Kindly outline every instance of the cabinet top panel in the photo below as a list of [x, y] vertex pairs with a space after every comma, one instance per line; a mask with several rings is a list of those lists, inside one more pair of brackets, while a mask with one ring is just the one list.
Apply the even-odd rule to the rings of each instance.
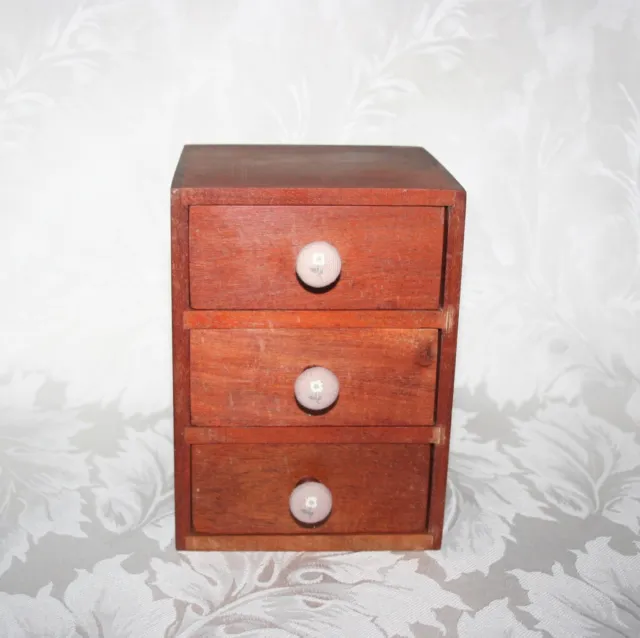
[[274, 145], [187, 145], [183, 149], [172, 184], [172, 188], [211, 189], [247, 188], [260, 189], [338, 189], [342, 188], [463, 191], [462, 187], [444, 167], [423, 148], [391, 146], [328, 146]]

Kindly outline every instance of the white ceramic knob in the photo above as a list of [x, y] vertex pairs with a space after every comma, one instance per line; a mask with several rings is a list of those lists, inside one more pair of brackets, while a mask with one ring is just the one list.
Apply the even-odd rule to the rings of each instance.
[[332, 507], [332, 496], [330, 491], [326, 486], [319, 482], [315, 481], [306, 481], [296, 486], [290, 495], [289, 504], [291, 513], [295, 519], [304, 524], [312, 525], [324, 521], [330, 514]]
[[339, 383], [338, 379], [334, 373], [323, 367], [316, 366], [305, 369], [298, 377], [295, 383], [294, 390], [297, 401], [304, 407], [310, 410], [318, 411], [323, 410], [329, 407], [337, 400], [339, 392]]
[[330, 285], [336, 281], [340, 274], [341, 270], [341, 259], [337, 249], [332, 245], [324, 241], [317, 241], [306, 245], [299, 252], [296, 263], [296, 272], [300, 279], [307, 285], [314, 288], [322, 288]]

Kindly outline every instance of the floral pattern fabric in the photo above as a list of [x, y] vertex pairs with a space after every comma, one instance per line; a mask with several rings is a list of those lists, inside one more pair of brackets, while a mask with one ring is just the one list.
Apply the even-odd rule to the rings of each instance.
[[[308, 0], [189, 0], [61, 0], [54, 2], [0, 0], [0, 575], [0, 636], [8, 638], [309, 637], [327, 638], [468, 637], [640, 637], [640, 155], [640, 3], [630, 0]], [[309, 143], [417, 145], [429, 149], [469, 191], [460, 329], [444, 546], [440, 552], [314, 553], [177, 553], [173, 544], [173, 455], [171, 403], [169, 184], [184, 143]]]

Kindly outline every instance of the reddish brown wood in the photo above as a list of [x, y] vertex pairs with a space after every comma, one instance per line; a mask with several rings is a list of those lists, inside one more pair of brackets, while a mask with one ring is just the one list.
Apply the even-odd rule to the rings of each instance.
[[[340, 207], [224, 206], [206, 207], [192, 206], [190, 210], [190, 291], [192, 308], [205, 309], [432, 309], [440, 306], [444, 208], [362, 206]], [[337, 284], [321, 294], [308, 291], [297, 279], [295, 271], [296, 257], [303, 246], [315, 240], [327, 241], [337, 247], [342, 260], [342, 272]]]
[[[429, 445], [377, 444], [342, 445], [338, 444], [279, 444], [267, 445], [239, 444], [213, 444], [192, 446], [192, 505], [193, 527], [196, 532], [211, 534], [326, 534], [387, 533], [392, 532], [415, 533], [424, 531], [426, 522], [430, 449]], [[290, 514], [288, 500], [291, 492], [298, 483], [307, 478], [313, 478], [325, 484], [333, 494], [333, 510], [327, 521], [317, 528], [311, 529], [300, 526]]]
[[175, 524], [176, 548], [185, 549], [185, 538], [190, 530], [190, 448], [184, 440], [183, 431], [190, 423], [190, 392], [189, 333], [183, 326], [183, 314], [189, 306], [188, 289], [188, 209], [181, 200], [180, 191], [173, 189], [171, 195], [171, 244], [173, 371], [174, 448], [175, 502], [176, 513]]
[[[375, 329], [320, 329], [316, 330], [257, 329], [253, 330], [191, 330], [191, 416], [193, 426], [315, 426], [338, 425], [347, 426], [428, 425], [434, 423], [434, 409], [438, 332], [433, 330]], [[297, 405], [293, 393], [295, 380], [304, 369], [311, 366], [327, 367], [336, 374], [341, 384], [339, 400], [329, 411], [319, 415], [308, 415]]]
[[438, 370], [439, 376], [436, 415], [438, 424], [443, 426], [445, 435], [442, 444], [434, 449], [432, 493], [429, 514], [428, 528], [434, 539], [434, 550], [441, 547], [443, 531], [449, 454], [451, 421], [453, 401], [460, 292], [461, 286], [466, 194], [461, 191], [456, 193], [455, 204], [448, 210], [446, 238], [447, 239], [443, 305], [449, 320], [447, 329], [441, 333], [440, 356]]
[[[464, 189], [423, 149], [370, 147], [251, 147], [189, 146], [184, 149], [174, 178], [172, 194], [172, 255], [176, 504], [176, 544], [178, 549], [301, 551], [415, 550], [440, 547], [442, 539], [453, 392], [465, 202]], [[405, 310], [322, 310], [317, 306], [295, 311], [241, 309], [235, 305], [222, 311], [194, 311], [189, 300], [189, 210], [196, 206], [252, 207], [296, 207], [300, 213], [314, 206], [347, 207], [444, 207], [444, 231], [440, 305], [421, 313], [408, 305]], [[438, 427], [408, 427], [407, 422], [394, 426], [361, 427], [303, 426], [238, 427], [225, 423], [215, 428], [190, 427], [190, 392], [189, 329], [217, 329], [221, 339], [227, 338], [231, 328], [286, 328], [305, 333], [330, 328], [437, 328], [441, 339], [438, 369], [436, 412]], [[308, 532], [289, 534], [253, 534], [250, 528], [237, 535], [194, 533], [191, 516], [190, 440], [203, 446], [209, 436], [230, 442], [230, 448], [249, 444], [258, 449], [280, 441], [292, 446], [309, 445], [320, 447], [325, 439], [334, 443], [355, 440], [344, 447], [358, 448], [380, 441], [394, 440], [387, 447], [402, 446], [407, 435], [409, 447], [431, 443], [424, 435], [439, 430], [439, 440], [432, 443], [431, 482], [425, 488], [429, 493], [427, 533], [370, 534], [332, 534]], [[358, 219], [359, 226], [371, 227], [375, 214]], [[295, 219], [304, 226], [309, 216]], [[348, 471], [355, 477], [353, 463]]]
[[336, 551], [371, 551], [375, 550], [398, 551], [415, 551], [433, 549], [433, 537], [427, 533], [419, 534], [358, 534], [354, 535], [340, 534], [332, 535], [328, 534], [274, 535], [222, 535], [212, 536], [193, 534], [186, 538], [186, 549], [193, 551], [269, 551], [313, 551], [317, 552]]
[[184, 203], [190, 206], [210, 206], [214, 205], [237, 206], [271, 206], [275, 204], [282, 206], [346, 206], [350, 205], [363, 206], [412, 206], [439, 207], [452, 205], [454, 193], [450, 191], [419, 189], [381, 188], [376, 189], [364, 188], [244, 188], [222, 187], [220, 188], [186, 188], [182, 189]]
[[367, 311], [332, 310], [328, 311], [267, 311], [252, 310], [218, 311], [191, 310], [184, 313], [184, 328], [191, 329], [268, 328], [406, 328], [445, 328], [447, 321], [447, 315], [440, 310], [425, 310], [419, 311], [403, 310], [387, 311], [383, 310]]
[[188, 444], [219, 443], [380, 443], [420, 443], [441, 444], [444, 431], [440, 426], [421, 427], [376, 427], [372, 428], [358, 427], [267, 427], [218, 427], [214, 428], [190, 427], [185, 429], [184, 438]]
[[345, 190], [350, 189], [376, 190], [385, 189], [451, 191], [461, 190], [460, 184], [435, 159], [421, 147], [341, 146], [320, 145], [316, 146], [258, 145], [189, 145], [184, 148], [173, 183], [176, 188], [211, 190], [222, 189], [236, 189], [248, 192], [270, 189], [302, 189], [306, 190], [325, 189]]

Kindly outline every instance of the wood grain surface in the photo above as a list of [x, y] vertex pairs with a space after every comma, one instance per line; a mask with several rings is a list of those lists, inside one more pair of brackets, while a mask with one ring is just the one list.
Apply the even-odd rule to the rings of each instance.
[[[427, 425], [434, 423], [435, 388], [438, 353], [438, 332], [434, 330], [378, 329], [328, 329], [306, 330], [278, 329], [253, 329], [249, 330], [191, 330], [191, 421], [194, 426], [315, 426], [338, 425], [346, 426]], [[336, 374], [340, 383], [340, 395], [334, 406], [323, 414], [307, 414], [295, 401], [293, 390], [296, 378], [306, 367], [324, 366]]]
[[179, 191], [173, 191], [171, 195], [171, 228], [172, 316], [173, 386], [175, 502], [176, 517], [175, 529], [176, 547], [184, 550], [186, 534], [190, 531], [190, 491], [191, 487], [190, 474], [190, 448], [184, 439], [183, 432], [190, 424], [190, 393], [189, 332], [183, 325], [183, 314], [189, 306], [188, 281], [188, 208], [183, 202]]
[[[192, 446], [192, 513], [194, 530], [200, 533], [217, 534], [302, 534], [420, 532], [425, 530], [426, 522], [431, 447], [427, 445], [379, 444], [306, 444], [240, 445], [213, 444]], [[298, 524], [289, 512], [288, 500], [292, 490], [301, 480], [311, 478], [319, 481], [331, 489], [333, 500], [332, 512], [325, 523], [315, 528], [305, 528]]]
[[[191, 206], [190, 211], [190, 300], [193, 309], [437, 309], [440, 303], [443, 245], [444, 209], [440, 207], [328, 206], [293, 207], [281, 206]], [[342, 272], [337, 283], [324, 292], [309, 291], [297, 278], [295, 268], [298, 251], [307, 244], [320, 239], [336, 246], [342, 260]]]
[[377, 328], [446, 328], [448, 315], [440, 310], [424, 311], [398, 310], [384, 311], [341, 310], [309, 311], [237, 310], [219, 311], [192, 310], [184, 312], [184, 325], [185, 329], [227, 328]]
[[347, 427], [319, 426], [311, 428], [305, 427], [281, 427], [277, 426], [267, 427], [253, 426], [255, 427], [190, 427], [185, 429], [184, 438], [188, 444], [209, 443], [372, 443], [426, 443], [439, 444], [443, 441], [444, 429], [438, 426], [392, 427]]
[[433, 491], [429, 515], [429, 531], [434, 537], [434, 549], [440, 549], [442, 541], [445, 511], [452, 411], [453, 405], [460, 295], [462, 276], [466, 197], [465, 192], [458, 192], [453, 206], [448, 209], [446, 239], [446, 262], [444, 268], [444, 285], [443, 308], [449, 319], [447, 328], [440, 333], [440, 356], [438, 370], [438, 388], [436, 410], [437, 423], [444, 428], [444, 437], [441, 445], [437, 446], [434, 451], [433, 481], [432, 486]]
[[419, 147], [375, 146], [286, 145], [188, 145], [184, 148], [174, 176], [173, 188], [199, 189], [211, 191], [236, 189], [248, 193], [264, 190], [317, 189], [344, 191], [351, 189], [377, 191], [391, 189], [404, 190], [429, 190], [440, 192], [461, 189], [460, 185], [442, 165], [424, 149]]
[[343, 551], [351, 552], [360, 551], [417, 551], [433, 549], [433, 537], [429, 533], [407, 534], [398, 533], [396, 534], [326, 534], [278, 535], [219, 535], [213, 536], [194, 534], [187, 536], [185, 546], [187, 550], [198, 551], [242, 551], [246, 552], [257, 551], [296, 551], [332, 552]]
[[[306, 551], [416, 550], [438, 548], [442, 543], [454, 384], [466, 196], [460, 184], [424, 149], [408, 147], [186, 145], [172, 182], [171, 201], [176, 548], [189, 550]], [[337, 495], [349, 506], [319, 529], [301, 529], [281, 506], [289, 482], [302, 466], [315, 467], [337, 482]], [[333, 241], [344, 260], [343, 275], [333, 288], [319, 295], [303, 288], [293, 270], [298, 247], [319, 239]], [[293, 383], [301, 368], [309, 365], [336, 366], [344, 389], [337, 404], [326, 414], [312, 417], [299, 410], [293, 398]], [[398, 510], [397, 500], [408, 504], [401, 486], [416, 479], [419, 508]], [[367, 485], [366, 497], [377, 507], [363, 510], [349, 500]], [[279, 489], [279, 510], [262, 509], [261, 500]], [[274, 487], [262, 490], [260, 476], [266, 475]], [[283, 521], [294, 527], [280, 531]], [[317, 237], [318, 229], [332, 237]], [[363, 452], [364, 468], [357, 464]], [[227, 369], [221, 372], [219, 356]]]

